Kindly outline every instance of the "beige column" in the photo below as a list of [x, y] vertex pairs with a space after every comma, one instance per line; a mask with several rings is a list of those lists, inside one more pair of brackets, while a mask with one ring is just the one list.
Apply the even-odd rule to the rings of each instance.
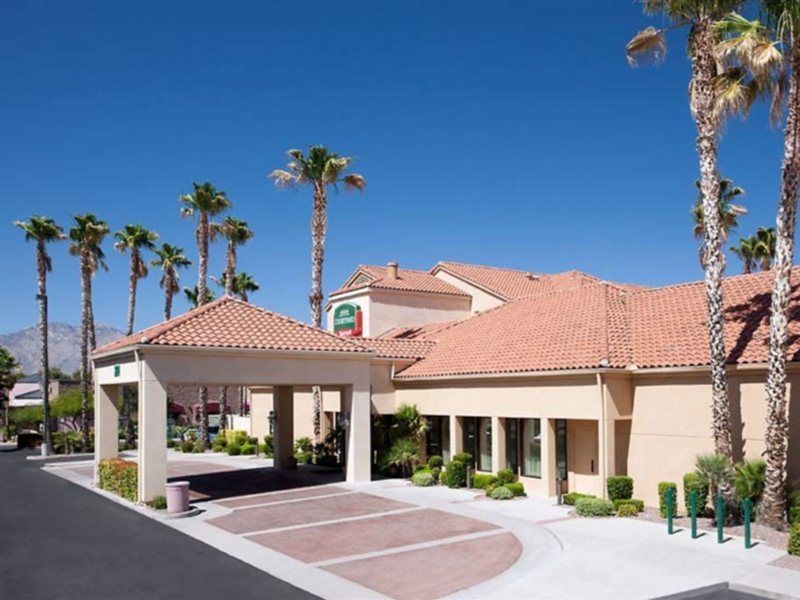
[[492, 472], [496, 473], [500, 470], [506, 467], [506, 448], [505, 444], [506, 438], [505, 423], [505, 419], [494, 416], [491, 417], [492, 437]]
[[275, 386], [273, 390], [273, 410], [275, 411], [274, 442], [274, 466], [280, 469], [292, 468], [296, 466], [293, 455], [294, 434], [293, 430], [294, 426], [294, 391], [292, 386]]
[[141, 365], [141, 377], [139, 388], [138, 485], [139, 502], [147, 502], [160, 495], [165, 495], [165, 487], [167, 476], [166, 432], [167, 426], [167, 395], [165, 385], [160, 382], [145, 359]]
[[544, 485], [543, 489], [549, 497], [557, 495], [556, 478], [557, 478], [556, 445], [556, 432], [554, 419], [542, 419], [541, 424], [541, 474]]
[[94, 416], [95, 450], [94, 457], [95, 465], [94, 480], [97, 485], [99, 478], [99, 471], [98, 467], [101, 460], [116, 458], [118, 454], [118, 423], [119, 415], [117, 404], [120, 393], [120, 385], [105, 385], [95, 384], [94, 399]]
[[269, 434], [269, 413], [273, 408], [273, 393], [271, 389], [267, 388], [259, 388], [259, 390], [250, 390], [250, 405], [251, 409], [250, 420], [250, 435], [259, 438], [259, 443], [263, 442], [263, 436]]
[[463, 451], [463, 426], [461, 418], [451, 414], [449, 418], [450, 426], [450, 453], [451, 457]]
[[370, 385], [362, 383], [345, 386], [342, 410], [349, 414], [349, 422], [346, 434], [346, 479], [347, 483], [367, 482], [371, 481], [371, 402]]
[[607, 498], [607, 489], [606, 482], [607, 478], [616, 474], [615, 445], [615, 421], [612, 419], [605, 419], [598, 422], [599, 433], [598, 440], [599, 440], [598, 465], [600, 484], [602, 488], [602, 497]]

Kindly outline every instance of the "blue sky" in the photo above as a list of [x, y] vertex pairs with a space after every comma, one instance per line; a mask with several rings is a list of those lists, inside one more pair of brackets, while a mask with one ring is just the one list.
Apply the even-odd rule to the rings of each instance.
[[[667, 63], [656, 68], [628, 68], [623, 47], [631, 35], [651, 22], [636, 2], [411, 2], [203, 2], [34, 2], [11, 0], [0, 5], [0, 251], [0, 333], [31, 325], [37, 319], [33, 249], [10, 222], [36, 214], [50, 215], [66, 226], [76, 212], [94, 211], [115, 229], [136, 221], [150, 227], [196, 259], [192, 221], [178, 218], [178, 194], [190, 191], [192, 181], [212, 181], [235, 202], [231, 214], [249, 221], [257, 236], [240, 253], [240, 266], [262, 284], [252, 301], [297, 318], [308, 319], [310, 190], [276, 191], [265, 175], [285, 162], [285, 150], [320, 142], [355, 159], [354, 170], [368, 178], [366, 194], [332, 193], [325, 273], [325, 290], [336, 288], [358, 264], [397, 261], [403, 266], [426, 268], [443, 259], [551, 272], [575, 268], [612, 280], [658, 285], [700, 278], [689, 214], [697, 171], [693, 127], [685, 100], [689, 70], [682, 33], [671, 34]], [[721, 143], [721, 171], [747, 190], [744, 235], [775, 221], [782, 132], [769, 130], [764, 107], [758, 107], [747, 122], [730, 122]], [[95, 277], [95, 311], [98, 321], [124, 328], [127, 298], [127, 261], [107, 241], [110, 270]], [[52, 248], [54, 267], [49, 283], [51, 320], [79, 322], [78, 264], [64, 243]], [[137, 328], [161, 319], [163, 300], [156, 272], [140, 284]], [[212, 274], [222, 271], [224, 246], [212, 245]], [[195, 284], [195, 270], [183, 273], [183, 284]], [[729, 259], [729, 272], [739, 272], [738, 260]]]

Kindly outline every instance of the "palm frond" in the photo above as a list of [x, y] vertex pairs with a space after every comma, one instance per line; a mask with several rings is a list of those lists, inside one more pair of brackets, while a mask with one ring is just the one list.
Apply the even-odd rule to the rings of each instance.
[[650, 26], [645, 29], [637, 33], [626, 45], [626, 55], [628, 62], [631, 66], [638, 66], [642, 60], [658, 63], [665, 61], [667, 51], [666, 40], [664, 34], [665, 30]]
[[276, 169], [269, 174], [269, 178], [273, 179], [275, 186], [279, 188], [289, 188], [294, 186], [298, 183], [297, 176], [285, 170], [280, 169]]
[[350, 174], [344, 177], [342, 181], [346, 189], [358, 190], [363, 193], [366, 185], [366, 180], [362, 175], [358, 174]]

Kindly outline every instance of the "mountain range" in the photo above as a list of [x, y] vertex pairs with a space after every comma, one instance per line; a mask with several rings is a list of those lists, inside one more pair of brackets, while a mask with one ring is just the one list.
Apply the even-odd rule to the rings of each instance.
[[[57, 367], [69, 374], [80, 368], [80, 348], [81, 334], [80, 327], [58, 322], [53, 322], [48, 325], [49, 367]], [[20, 365], [23, 374], [33, 374], [38, 372], [40, 363], [40, 347], [38, 326], [32, 326], [7, 334], [0, 334], [0, 345], [8, 349]], [[96, 324], [96, 338], [98, 347], [123, 336], [123, 332], [105, 324]]]

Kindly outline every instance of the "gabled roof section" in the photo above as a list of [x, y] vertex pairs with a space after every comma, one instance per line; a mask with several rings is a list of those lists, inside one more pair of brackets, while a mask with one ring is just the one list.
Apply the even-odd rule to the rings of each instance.
[[360, 265], [348, 279], [344, 286], [329, 295], [332, 296], [368, 287], [379, 289], [386, 289], [415, 292], [430, 293], [468, 297], [467, 293], [425, 271], [402, 268], [398, 268], [398, 275], [396, 279], [389, 278], [387, 266]]
[[426, 378], [482, 374], [494, 374], [626, 366], [630, 359], [630, 345], [627, 330], [627, 293], [612, 285], [602, 283], [589, 286], [517, 299], [440, 330], [435, 334], [436, 342], [425, 358], [400, 372], [396, 379]]
[[400, 326], [389, 329], [376, 337], [380, 339], [402, 339], [413, 340], [417, 339], [421, 340], [430, 339], [438, 332], [460, 322], [460, 320], [451, 320], [449, 321], [431, 323], [415, 326]]
[[282, 315], [230, 297], [223, 297], [170, 320], [98, 348], [94, 354], [102, 354], [138, 345], [225, 348], [325, 352], [364, 353], [369, 352], [365, 348], [348, 340]]
[[539, 294], [565, 290], [600, 283], [600, 279], [577, 270], [554, 274], [544, 274], [512, 269], [445, 261], [439, 263], [431, 269], [431, 274], [435, 275], [438, 271], [443, 271], [466, 281], [494, 295], [503, 300], [509, 300]]

